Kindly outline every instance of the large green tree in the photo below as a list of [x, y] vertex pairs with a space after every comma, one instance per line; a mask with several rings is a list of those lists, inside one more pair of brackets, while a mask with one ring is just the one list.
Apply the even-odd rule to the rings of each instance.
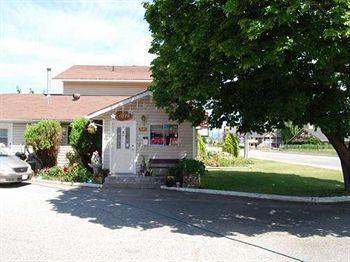
[[225, 121], [230, 125], [239, 127], [240, 131], [263, 131], [283, 127], [284, 123], [292, 121], [297, 126], [311, 124], [321, 128], [339, 155], [342, 165], [346, 190], [350, 192], [350, 151], [343, 140], [349, 136], [350, 126], [350, 5], [348, 0], [186, 0], [179, 1], [166, 0], [156, 0], [145, 4], [146, 12], [145, 17], [149, 24], [153, 39], [150, 52], [157, 56], [152, 63], [152, 72], [155, 84], [151, 87], [157, 105], [166, 109], [172, 119], [181, 121], [188, 120], [197, 126], [204, 117], [204, 109], [211, 109], [210, 125], [218, 127]]

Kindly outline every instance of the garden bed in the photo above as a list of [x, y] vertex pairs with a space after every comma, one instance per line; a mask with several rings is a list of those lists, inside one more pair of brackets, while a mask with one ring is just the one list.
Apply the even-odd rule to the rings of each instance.
[[39, 171], [37, 175], [38, 178], [46, 180], [51, 180], [63, 182], [69, 182], [90, 183], [94, 182], [97, 184], [102, 184], [102, 180], [98, 181], [97, 180], [89, 170], [83, 167], [79, 164], [72, 164], [74, 165], [64, 166], [65, 167], [56, 166], [49, 168], [45, 168]]

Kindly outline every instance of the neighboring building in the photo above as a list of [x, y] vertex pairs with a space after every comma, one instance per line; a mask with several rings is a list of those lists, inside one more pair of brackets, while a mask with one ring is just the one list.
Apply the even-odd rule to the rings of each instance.
[[76, 118], [85, 117], [102, 124], [102, 154], [103, 168], [109, 169], [111, 173], [124, 173], [137, 174], [143, 157], [147, 160], [152, 159], [177, 159], [185, 157], [192, 158], [196, 155], [196, 131], [189, 122], [180, 124], [169, 120], [165, 111], [156, 107], [152, 97], [152, 93], [146, 90], [152, 81], [150, 74], [149, 67], [137, 66], [73, 66], [57, 76], [54, 79], [63, 81], [63, 94], [47, 96], [34, 94], [0, 94], [0, 141], [8, 146], [13, 153], [22, 149], [24, 144], [23, 135], [26, 125], [35, 122], [45, 119], [52, 119], [60, 121], [64, 129], [64, 136], [58, 159], [61, 165], [66, 163], [65, 153], [71, 149], [68, 143], [68, 125]]
[[279, 148], [282, 142], [282, 139], [280, 134], [277, 130], [273, 132], [268, 132], [261, 134], [254, 132], [249, 135], [249, 146], [252, 148], [262, 149], [265, 148]]

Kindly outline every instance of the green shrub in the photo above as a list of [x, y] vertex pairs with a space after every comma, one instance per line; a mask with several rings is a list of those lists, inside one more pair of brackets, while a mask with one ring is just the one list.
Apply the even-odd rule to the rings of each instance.
[[307, 138], [304, 142], [304, 144], [317, 145], [322, 145], [323, 143], [321, 140], [316, 137], [311, 137]]
[[240, 151], [238, 139], [235, 135], [231, 134], [233, 133], [228, 133], [225, 137], [223, 148], [223, 151], [231, 154], [235, 157], [238, 157], [239, 155], [239, 149]]
[[205, 163], [207, 166], [216, 167], [233, 167], [244, 166], [248, 166], [253, 164], [252, 160], [240, 157], [234, 157], [233, 155], [225, 153], [219, 153], [221, 154], [216, 154], [210, 155]]
[[92, 153], [100, 148], [100, 143], [99, 139], [98, 132], [92, 134], [87, 131], [87, 128], [90, 123], [90, 120], [84, 118], [80, 118], [71, 123], [71, 132], [69, 137], [70, 141], [70, 144], [79, 156], [82, 163], [86, 168], [91, 169], [88, 165], [91, 159]]
[[45, 168], [39, 171], [38, 175], [43, 178], [46, 179], [62, 181], [67, 182], [91, 182], [93, 178], [93, 177], [92, 173], [82, 166], [78, 164], [73, 164], [73, 165], [62, 167], [57, 166], [50, 168]]
[[185, 173], [196, 174], [200, 176], [205, 174], [206, 172], [204, 163], [201, 161], [200, 161], [193, 159], [189, 159], [183, 158], [179, 163], [177, 168], [178, 170], [178, 172]]
[[283, 146], [282, 149], [300, 150], [321, 150], [330, 149], [334, 150], [334, 149], [330, 144], [324, 143], [320, 143], [322, 144], [288, 144]]
[[208, 153], [207, 153], [205, 144], [203, 139], [201, 135], [199, 133], [197, 137], [198, 143], [198, 159], [201, 161], [203, 161], [207, 159], [208, 157]]
[[59, 122], [51, 120], [45, 120], [39, 122], [35, 124], [27, 125], [24, 135], [25, 141], [27, 146], [31, 146], [40, 160], [41, 160], [44, 167], [51, 167], [56, 165], [59, 147], [62, 139], [62, 128]]

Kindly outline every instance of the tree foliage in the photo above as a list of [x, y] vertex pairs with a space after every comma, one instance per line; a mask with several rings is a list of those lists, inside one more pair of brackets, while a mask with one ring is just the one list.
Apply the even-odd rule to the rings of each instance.
[[293, 125], [293, 123], [289, 122], [287, 123], [285, 123], [285, 125], [281, 130], [281, 135], [282, 139], [285, 144], [290, 142], [291, 139], [298, 134], [301, 130], [298, 126]]
[[223, 150], [223, 151], [231, 154], [235, 157], [238, 157], [239, 155], [239, 144], [237, 136], [236, 136], [231, 133], [226, 134], [224, 141]]
[[25, 141], [27, 146], [32, 146], [33, 149], [38, 157], [42, 162], [43, 167], [51, 167], [56, 165], [59, 147], [62, 139], [62, 128], [59, 122], [51, 120], [45, 120], [39, 122], [35, 124], [27, 125], [24, 135]]
[[196, 126], [204, 119], [204, 109], [210, 109], [212, 113], [209, 120], [212, 126], [219, 127], [225, 122], [232, 126], [238, 126], [241, 132], [252, 131], [262, 132], [276, 128], [282, 128], [286, 122], [291, 121], [299, 127], [308, 124], [320, 127], [336, 150], [341, 159], [346, 189], [350, 190], [350, 152], [343, 141], [350, 133], [350, 44], [350, 4], [348, 0], [275, 0], [202, 0], [190, 1], [156, 0], [145, 5], [146, 11], [145, 17], [149, 24], [153, 39], [150, 52], [157, 56], [152, 63], [152, 74], [155, 82], [151, 88], [155, 100], [158, 106], [165, 108], [171, 118], [180, 121], [190, 120]]
[[199, 134], [197, 135], [198, 145], [198, 159], [201, 161], [205, 161], [208, 157], [208, 155], [204, 141], [201, 135]]
[[90, 169], [89, 165], [91, 158], [93, 152], [100, 149], [100, 143], [98, 133], [90, 134], [87, 130], [88, 125], [90, 124], [90, 120], [83, 118], [79, 118], [70, 124], [71, 130], [69, 138], [70, 138], [70, 144], [79, 156], [83, 165], [87, 168]]

